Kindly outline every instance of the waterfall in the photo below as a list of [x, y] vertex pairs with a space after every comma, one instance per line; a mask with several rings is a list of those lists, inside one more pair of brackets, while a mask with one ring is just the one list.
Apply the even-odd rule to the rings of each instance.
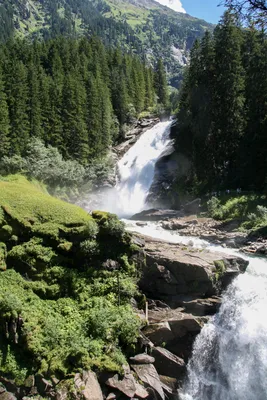
[[153, 181], [154, 175], [155, 163], [163, 151], [170, 141], [169, 135], [172, 122], [171, 121], [161, 122], [145, 132], [129, 150], [118, 163], [118, 182], [115, 188], [110, 191], [106, 194], [106, 200], [102, 207], [104, 210], [116, 213], [121, 217], [128, 217], [142, 210], [147, 207], [146, 200], [150, 188]]
[[181, 400], [267, 400], [267, 321], [266, 317], [267, 297], [267, 261], [257, 258], [250, 258], [250, 266], [247, 272], [237, 277], [224, 294], [220, 310], [202, 330], [195, 342], [192, 357], [188, 365], [188, 377], [180, 396]]

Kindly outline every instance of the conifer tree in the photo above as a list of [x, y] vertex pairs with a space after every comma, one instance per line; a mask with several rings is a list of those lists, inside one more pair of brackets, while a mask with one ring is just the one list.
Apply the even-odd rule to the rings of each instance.
[[242, 34], [237, 24], [236, 17], [229, 12], [226, 12], [214, 32], [215, 42], [215, 71], [214, 94], [214, 109], [216, 122], [214, 134], [217, 143], [216, 154], [214, 154], [216, 174], [221, 177], [222, 181], [231, 186], [240, 184], [237, 180], [237, 166], [238, 150], [241, 137], [244, 131], [244, 118], [243, 114], [244, 104], [244, 73], [241, 54], [242, 38]]
[[[252, 189], [262, 190], [265, 186], [267, 173], [267, 159], [266, 155], [267, 151], [267, 139], [266, 134], [267, 130], [267, 72], [267, 43], [265, 35], [256, 30], [253, 26], [246, 35], [246, 41], [245, 45], [246, 53], [246, 101], [247, 123], [242, 147], [240, 153], [240, 160], [242, 180], [242, 184], [248, 185]], [[254, 153], [257, 156], [253, 158]]]
[[162, 59], [159, 59], [156, 67], [155, 74], [155, 85], [156, 93], [158, 97], [158, 102], [164, 106], [165, 108], [168, 107], [169, 99], [167, 83], [166, 74], [163, 64]]
[[89, 151], [88, 144], [88, 133], [86, 128], [84, 112], [86, 100], [86, 93], [84, 87], [78, 79], [75, 71], [66, 75], [63, 87], [63, 105], [62, 109], [63, 123], [63, 133], [66, 146], [67, 156], [78, 159], [81, 163], [86, 164], [88, 160]]
[[29, 113], [30, 135], [37, 137], [43, 137], [43, 132], [41, 122], [41, 113], [40, 94], [41, 96], [40, 89], [40, 80], [38, 74], [37, 65], [30, 63], [28, 67], [28, 76], [29, 98], [29, 106], [28, 104]]
[[0, 144], [1, 142], [0, 149], [0, 158], [5, 155], [8, 155], [9, 150], [10, 146], [9, 137], [10, 126], [9, 119], [7, 102], [6, 95], [4, 89], [4, 83], [2, 77], [2, 71], [0, 67]]
[[21, 61], [14, 60], [9, 72], [7, 88], [9, 110], [10, 122], [10, 138], [11, 152], [14, 154], [21, 154], [24, 150], [29, 137], [29, 131], [30, 129], [28, 115], [28, 98], [29, 90], [28, 92], [27, 69]]

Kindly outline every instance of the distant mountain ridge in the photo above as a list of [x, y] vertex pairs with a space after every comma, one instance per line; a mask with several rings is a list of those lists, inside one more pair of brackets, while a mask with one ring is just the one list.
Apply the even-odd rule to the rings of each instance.
[[13, 35], [21, 37], [40, 38], [46, 38], [62, 35], [66, 36], [99, 35], [107, 45], [116, 46], [124, 50], [130, 51], [141, 55], [153, 63], [154, 59], [163, 58], [172, 83], [175, 87], [179, 80], [179, 75], [183, 67], [187, 63], [190, 49], [196, 38], [202, 37], [205, 31], [213, 29], [213, 25], [183, 13], [178, 13], [164, 6], [153, 0], [60, 0], [56, 2], [52, 0], [0, 0], [0, 40], [3, 41]]

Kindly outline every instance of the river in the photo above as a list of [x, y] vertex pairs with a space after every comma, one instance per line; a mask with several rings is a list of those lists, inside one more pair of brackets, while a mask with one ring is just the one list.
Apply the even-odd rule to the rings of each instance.
[[[248, 257], [242, 255], [236, 250], [215, 246], [198, 238], [180, 236], [177, 232], [166, 231], [157, 223], [149, 223], [144, 227], [137, 226], [135, 222], [125, 219], [126, 226], [129, 231], [137, 231], [146, 235], [175, 243], [182, 243], [230, 254], [237, 254], [249, 259], [250, 263], [246, 273], [238, 276], [223, 295], [222, 304], [218, 313], [204, 327], [194, 343], [192, 357], [188, 364], [187, 371], [187, 378], [179, 394], [180, 400], [267, 400], [267, 320], [266, 316], [267, 304], [267, 259]], [[164, 122], [158, 124], [143, 134], [119, 162], [118, 167], [120, 180], [104, 209], [115, 212], [122, 217], [127, 217], [149, 207], [146, 203], [146, 198], [153, 180], [155, 164], [160, 155], [169, 142], [170, 122]]]

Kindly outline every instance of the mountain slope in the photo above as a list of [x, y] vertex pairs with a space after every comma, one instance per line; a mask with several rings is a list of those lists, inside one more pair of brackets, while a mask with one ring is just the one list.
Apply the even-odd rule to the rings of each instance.
[[[62, 35], [70, 36], [77, 35], [90, 35], [95, 34], [101, 37], [105, 43], [112, 46], [116, 45], [125, 50], [144, 55], [146, 59], [152, 62], [160, 57], [164, 59], [171, 79], [177, 77], [182, 67], [187, 63], [189, 52], [195, 39], [202, 36], [207, 29], [211, 30], [213, 26], [205, 21], [194, 18], [186, 14], [176, 12], [164, 6], [153, 0], [61, 0], [57, 2], [50, 0], [0, 0], [0, 40], [4, 40], [12, 34], [34, 38], [47, 38]], [[175, 78], [172, 82], [175, 86]]]

